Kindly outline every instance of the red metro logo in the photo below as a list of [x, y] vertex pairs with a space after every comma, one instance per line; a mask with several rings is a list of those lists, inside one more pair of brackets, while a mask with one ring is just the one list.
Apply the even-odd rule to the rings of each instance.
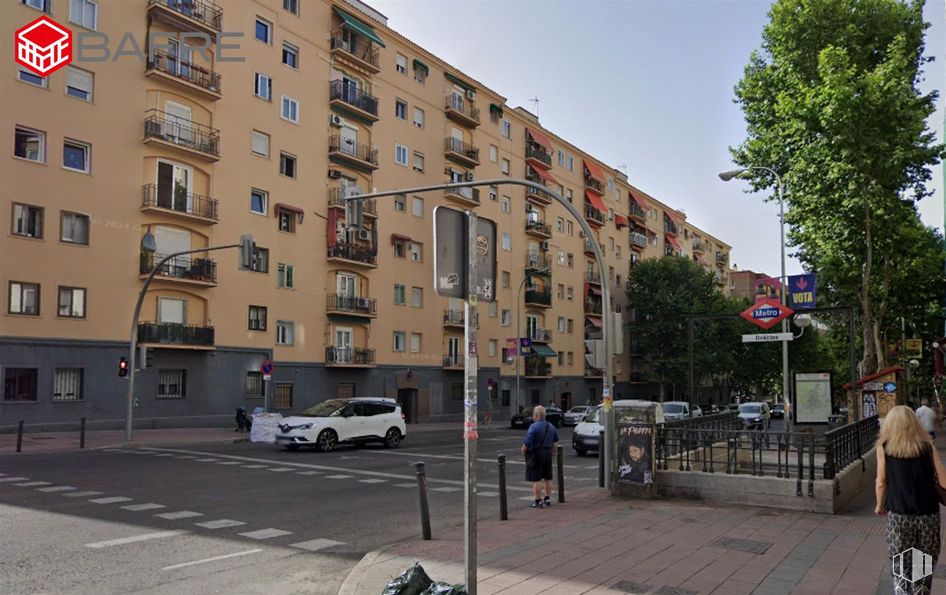
[[746, 320], [758, 326], [763, 329], [769, 329], [795, 312], [791, 309], [784, 306], [774, 299], [765, 299], [757, 302], [742, 312], [740, 316]]
[[15, 31], [15, 61], [19, 64], [41, 77], [45, 77], [70, 63], [73, 57], [73, 34], [69, 29], [60, 25], [46, 16], [43, 16]]

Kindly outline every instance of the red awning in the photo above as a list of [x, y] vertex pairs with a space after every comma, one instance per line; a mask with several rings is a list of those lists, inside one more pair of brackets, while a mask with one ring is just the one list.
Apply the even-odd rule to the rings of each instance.
[[666, 243], [670, 244], [674, 249], [678, 251], [682, 251], [682, 247], [673, 236], [669, 234], [665, 234], [665, 239]]
[[411, 241], [411, 237], [403, 235], [402, 234], [392, 233], [391, 237], [392, 243], [396, 241]]
[[[902, 373], [905, 369], [899, 366], [894, 366], [879, 371], [873, 374], [861, 378], [857, 380], [857, 385], [860, 386], [865, 383], [870, 382], [876, 379], [889, 374], [897, 374]], [[842, 387], [845, 389], [851, 389], [851, 383], [849, 382]]]
[[682, 219], [674, 212], [669, 210], [665, 210], [664, 213], [671, 221], [678, 225], [682, 224]]
[[548, 172], [540, 168], [535, 168], [530, 165], [529, 167], [534, 174], [541, 179], [547, 184], [558, 184], [557, 180]]
[[602, 290], [598, 287], [589, 283], [586, 289], [586, 295], [589, 294], [596, 296], [602, 296]]
[[527, 134], [531, 137], [533, 141], [547, 149], [551, 152], [553, 149], [552, 145], [549, 139], [542, 133], [537, 131], [530, 128], [526, 128]]
[[337, 240], [337, 231], [338, 209], [328, 209], [328, 216], [327, 243], [330, 248], [336, 246]]
[[586, 320], [592, 323], [595, 327], [600, 328], [602, 327], [602, 320], [600, 317], [596, 316], [586, 316]]
[[607, 212], [607, 207], [599, 196], [589, 190], [585, 191], [586, 200], [590, 203], [597, 209], [603, 212]]
[[628, 218], [624, 216], [619, 214], [615, 214], [615, 223], [617, 227], [625, 226], [625, 227], [629, 226], [629, 222]]
[[605, 176], [602, 169], [596, 164], [587, 160], [583, 160], [584, 167], [588, 170], [589, 174], [594, 178], [603, 183], [606, 181]]
[[295, 213], [299, 214], [303, 214], [304, 210], [300, 208], [290, 205], [282, 203], [278, 203], [273, 206], [277, 210], [281, 210]]
[[642, 209], [646, 209], [646, 201], [634, 191], [629, 191], [629, 198]]

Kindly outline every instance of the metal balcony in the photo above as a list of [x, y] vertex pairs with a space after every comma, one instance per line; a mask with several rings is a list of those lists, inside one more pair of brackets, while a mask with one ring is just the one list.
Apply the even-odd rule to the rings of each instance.
[[589, 270], [585, 272], [585, 282], [597, 285], [601, 285], [601, 277], [599, 271], [593, 271]]
[[376, 310], [377, 300], [373, 298], [341, 295], [334, 293], [326, 295], [326, 310], [327, 314], [337, 314], [341, 315], [374, 318], [377, 315]]
[[449, 369], [461, 369], [465, 367], [464, 359], [463, 355], [459, 354], [448, 354], [443, 355], [443, 367]]
[[381, 72], [379, 59], [380, 49], [372, 42], [353, 34], [347, 40], [338, 33], [331, 36], [331, 48], [332, 54], [374, 73]]
[[552, 234], [552, 229], [550, 225], [542, 221], [530, 219], [526, 221], [525, 230], [528, 233], [535, 236], [545, 238], [551, 238]]
[[370, 171], [378, 169], [378, 152], [376, 148], [342, 137], [339, 135], [334, 135], [329, 138], [329, 158], [334, 161], [341, 162], [359, 169]]
[[629, 217], [633, 219], [637, 219], [645, 223], [647, 219], [647, 214], [645, 210], [637, 204], [632, 201], [629, 210]]
[[218, 203], [217, 199], [206, 197], [192, 193], [180, 192], [170, 188], [166, 190], [155, 184], [145, 184], [142, 190], [142, 211], [149, 211], [170, 214], [179, 217], [211, 223], [218, 223]]
[[[342, 198], [341, 189], [337, 187], [328, 188], [328, 206], [331, 208], [347, 208], [347, 203]], [[364, 199], [359, 201], [362, 205], [363, 215], [370, 217], [377, 217], [376, 199]]]
[[330, 106], [343, 110], [370, 123], [378, 120], [378, 99], [361, 89], [345, 84], [343, 80], [335, 80], [330, 82]]
[[552, 295], [550, 290], [545, 290], [527, 289], [525, 292], [525, 304], [542, 307], [551, 307], [552, 299]]
[[584, 313], [587, 314], [598, 315], [602, 315], [602, 305], [600, 301], [590, 300], [585, 299], [584, 304]]
[[604, 184], [600, 181], [593, 177], [585, 174], [584, 179], [584, 184], [585, 188], [591, 190], [596, 193], [602, 195], [605, 193]]
[[444, 139], [444, 147], [445, 157], [450, 160], [468, 167], [474, 167], [480, 164], [479, 157], [479, 149], [476, 147], [457, 138], [448, 137]]
[[585, 218], [590, 224], [603, 225], [605, 221], [605, 217], [603, 212], [591, 205], [586, 203], [585, 206]]
[[480, 192], [478, 188], [462, 187], [457, 188], [449, 188], [444, 190], [444, 197], [457, 201], [465, 205], [476, 206], [480, 204]]
[[[172, 258], [159, 267], [154, 277], [200, 285], [213, 286], [217, 284], [216, 273], [216, 264], [213, 260], [206, 258], [195, 258], [188, 256], [178, 256]], [[147, 276], [152, 270], [166, 255], [142, 252], [140, 254], [139, 272], [142, 277]]]
[[552, 156], [542, 146], [535, 143], [529, 143], [526, 148], [525, 157], [529, 164], [547, 169], [552, 167]]
[[679, 231], [678, 225], [669, 220], [665, 219], [664, 223], [664, 227], [665, 233], [667, 233], [675, 236], [678, 235]]
[[462, 125], [472, 128], [479, 126], [480, 120], [479, 109], [473, 105], [472, 100], [452, 94], [445, 96], [445, 115], [450, 119]]
[[214, 128], [183, 119], [156, 109], [146, 111], [146, 117], [144, 123], [144, 143], [154, 143], [181, 150], [186, 153], [210, 161], [219, 161], [219, 148], [220, 144], [219, 131]]
[[330, 346], [325, 349], [325, 360], [326, 366], [339, 367], [373, 367], [376, 365], [375, 360], [375, 349], [353, 348], [343, 348]]
[[138, 343], [145, 344], [178, 345], [185, 346], [210, 347], [214, 345], [214, 327], [156, 322], [140, 322], [138, 326]]
[[538, 378], [549, 377], [551, 374], [551, 364], [543, 358], [533, 358], [527, 357], [525, 361], [525, 367], [524, 376], [528, 378], [531, 377]]
[[148, 11], [159, 20], [169, 24], [183, 31], [203, 32], [213, 36], [221, 31], [222, 9], [213, 3], [202, 0], [148, 0]]
[[526, 262], [525, 266], [527, 270], [533, 271], [546, 269], [550, 271], [551, 264], [551, 260], [545, 253], [526, 253]]
[[552, 341], [552, 332], [550, 329], [540, 328], [529, 329], [528, 335], [531, 341], [535, 343], [548, 343]]
[[648, 239], [646, 235], [642, 233], [638, 232], [630, 232], [629, 237], [629, 241], [632, 248], [638, 248], [642, 249], [648, 247]]
[[445, 309], [443, 317], [443, 325], [455, 327], [465, 325], [465, 318], [463, 310], [459, 310]]
[[163, 50], [154, 50], [147, 64], [147, 76], [159, 76], [181, 88], [195, 92], [208, 99], [215, 100], [221, 98], [221, 76], [213, 71], [188, 61], [182, 59]]
[[339, 260], [354, 264], [375, 268], [377, 265], [377, 253], [376, 249], [362, 246], [345, 242], [338, 242], [333, 246], [327, 247], [327, 258], [330, 260]]

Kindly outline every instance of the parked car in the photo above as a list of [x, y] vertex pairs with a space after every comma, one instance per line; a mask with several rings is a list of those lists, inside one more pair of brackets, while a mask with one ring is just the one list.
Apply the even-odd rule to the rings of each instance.
[[[510, 428], [528, 428], [533, 422], [532, 416], [533, 412], [533, 407], [528, 407], [522, 411], [513, 415], [510, 419]], [[549, 405], [546, 409], [546, 420], [556, 427], [561, 427], [563, 419], [563, 412], [557, 407]]]
[[763, 402], [750, 402], [739, 405], [739, 417], [744, 427], [748, 429], [768, 429], [771, 424], [771, 413], [768, 404]]
[[771, 409], [771, 418], [776, 419], [784, 419], [785, 415], [785, 411], [783, 403], [776, 403]]
[[661, 403], [664, 416], [666, 421], [675, 421], [689, 418], [694, 415], [693, 410], [688, 402], [680, 401], [670, 401]]
[[357, 443], [380, 442], [387, 448], [396, 448], [406, 436], [406, 427], [401, 408], [393, 398], [330, 399], [309, 408], [297, 415], [283, 418], [276, 433], [276, 444], [295, 450], [302, 446], [313, 446], [324, 452], [332, 451], [339, 443]]
[[599, 405], [592, 408], [576, 426], [572, 435], [572, 446], [578, 456], [585, 456], [588, 451], [598, 451], [599, 447], [599, 433], [603, 430], [603, 426], [600, 422], [602, 407]]
[[568, 426], [576, 426], [582, 421], [586, 414], [592, 410], [593, 406], [574, 406], [563, 414], [563, 425]]
[[702, 409], [698, 406], [694, 405], [691, 409], [691, 417], [702, 417], [703, 413]]

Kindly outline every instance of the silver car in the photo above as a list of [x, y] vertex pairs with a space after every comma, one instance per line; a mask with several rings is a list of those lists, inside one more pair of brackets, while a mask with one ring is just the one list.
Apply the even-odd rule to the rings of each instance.
[[577, 426], [594, 407], [588, 406], [574, 406], [564, 413], [563, 418], [563, 426]]
[[748, 429], [769, 429], [771, 424], [771, 412], [768, 403], [762, 402], [749, 402], [739, 405], [739, 417], [744, 427]]

